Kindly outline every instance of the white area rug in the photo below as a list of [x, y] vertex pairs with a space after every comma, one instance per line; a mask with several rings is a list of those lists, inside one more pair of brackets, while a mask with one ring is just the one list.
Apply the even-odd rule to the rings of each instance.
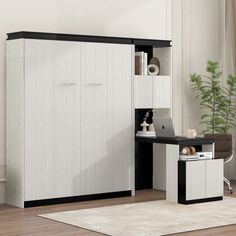
[[227, 225], [236, 223], [236, 198], [224, 197], [223, 201], [204, 203], [189, 205], [183, 205], [171, 203], [164, 200], [140, 203], [136, 203], [121, 205], [97, 208], [63, 212], [41, 215], [40, 216], [53, 220], [80, 227], [90, 230], [114, 236], [156, 236], [176, 233]]

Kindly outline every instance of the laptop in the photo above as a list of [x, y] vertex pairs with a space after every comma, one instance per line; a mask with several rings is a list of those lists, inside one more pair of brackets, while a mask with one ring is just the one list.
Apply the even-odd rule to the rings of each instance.
[[169, 117], [153, 117], [153, 122], [156, 134], [156, 137], [161, 137], [176, 138], [175, 133], [172, 121], [173, 120]]

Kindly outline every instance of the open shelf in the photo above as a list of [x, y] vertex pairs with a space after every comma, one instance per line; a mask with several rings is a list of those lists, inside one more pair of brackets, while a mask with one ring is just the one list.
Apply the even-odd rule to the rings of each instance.
[[159, 71], [158, 75], [163, 76], [170, 76], [171, 74], [171, 46], [167, 47], [157, 47], [149, 45], [135, 45], [135, 53], [139, 52], [138, 58], [137, 55], [133, 55], [135, 56], [135, 70], [134, 72], [135, 76], [154, 76], [148, 74], [147, 66], [154, 63], [150, 63], [151, 58], [156, 57], [159, 61], [159, 66], [158, 64]]

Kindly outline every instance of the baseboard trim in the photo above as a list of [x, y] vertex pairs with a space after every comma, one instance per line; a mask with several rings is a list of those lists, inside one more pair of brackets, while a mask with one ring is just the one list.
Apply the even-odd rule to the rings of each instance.
[[190, 200], [183, 200], [178, 202], [178, 203], [187, 205], [190, 204], [202, 203], [207, 202], [216, 201], [223, 200], [223, 196], [219, 196], [221, 197], [206, 198], [202, 199]]
[[26, 201], [24, 202], [24, 206], [25, 208], [32, 207], [48, 205], [60, 204], [67, 203], [77, 202], [93, 200], [97, 200], [111, 198], [115, 198], [122, 197], [131, 196], [131, 190], [129, 190], [127, 191], [112, 192], [106, 193], [96, 194], [77, 196], [65, 197], [61, 198], [45, 199], [40, 200]]

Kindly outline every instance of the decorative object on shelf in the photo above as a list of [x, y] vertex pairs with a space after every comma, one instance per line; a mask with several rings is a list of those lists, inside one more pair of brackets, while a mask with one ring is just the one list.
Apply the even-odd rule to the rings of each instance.
[[157, 76], [159, 73], [159, 69], [157, 65], [153, 64], [149, 64], [147, 68], [148, 74], [149, 75], [153, 76]]
[[146, 53], [142, 51], [140, 52], [135, 52], [135, 75], [145, 75], [149, 74], [147, 72], [148, 56], [147, 53]]
[[152, 111], [153, 110], [148, 110], [150, 111], [147, 111], [143, 119], [143, 121], [147, 121], [148, 117], [149, 119], [150, 114]]
[[159, 69], [159, 73], [158, 74], [159, 76], [160, 70], [160, 62], [158, 58], [156, 57], [152, 57], [149, 62], [149, 64], [153, 64], [157, 66]]
[[190, 151], [188, 147], [184, 147], [181, 151], [181, 154], [186, 155], [187, 155], [191, 152]]
[[148, 54], [146, 53], [144, 53], [143, 66], [143, 75], [148, 75]]
[[143, 65], [144, 52], [135, 52], [135, 75], [143, 75], [143, 69], [142, 65]]
[[195, 129], [191, 128], [189, 129], [187, 129], [186, 132], [186, 137], [190, 139], [192, 139], [196, 138], [197, 134], [197, 131]]
[[[143, 122], [139, 125], [142, 127], [142, 131], [138, 131], [136, 135], [136, 136], [147, 137], [156, 137], [156, 133], [155, 132], [153, 123], [149, 124], [147, 122], [148, 119], [152, 111], [153, 110], [150, 110], [146, 112], [144, 117], [143, 120]], [[148, 131], [147, 129], [148, 127]]]
[[155, 131], [154, 126], [154, 124], [152, 122], [150, 125], [149, 123], [148, 131], [153, 131], [154, 132]]
[[190, 151], [190, 155], [194, 155], [196, 153], [196, 149], [192, 146], [188, 148], [191, 150]]
[[142, 127], [142, 131], [145, 132], [147, 132], [147, 128], [149, 125], [146, 121], [142, 121], [144, 122], [140, 125]]
[[184, 155], [194, 155], [196, 153], [196, 149], [192, 146], [190, 147], [185, 147], [181, 150], [181, 154]]

